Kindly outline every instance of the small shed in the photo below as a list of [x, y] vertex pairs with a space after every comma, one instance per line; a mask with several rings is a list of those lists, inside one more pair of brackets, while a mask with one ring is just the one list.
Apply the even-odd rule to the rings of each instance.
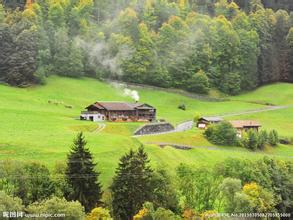
[[237, 130], [237, 136], [240, 137], [242, 136], [242, 133], [247, 131], [251, 129], [258, 131], [261, 126], [261, 125], [258, 121], [252, 120], [231, 120], [233, 121], [229, 121], [233, 127]]
[[224, 120], [222, 119], [224, 118], [218, 117], [202, 117], [198, 120], [197, 127], [201, 129], [206, 129], [208, 125], [212, 124], [216, 124]]

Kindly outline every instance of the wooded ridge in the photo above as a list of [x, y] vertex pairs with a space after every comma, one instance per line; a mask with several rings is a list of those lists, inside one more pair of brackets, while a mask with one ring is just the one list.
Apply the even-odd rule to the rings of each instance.
[[[181, 0], [111, 1], [94, 0], [78, 1], [40, 1], [29, 1], [23, 10], [10, 10], [0, 5], [0, 38], [1, 42], [0, 67], [0, 80], [14, 86], [25, 86], [35, 83], [45, 83], [47, 76], [54, 74], [71, 77], [89, 76], [100, 79], [116, 79], [132, 83], [145, 84], [168, 88], [177, 88], [192, 92], [206, 94], [211, 88], [215, 88], [225, 93], [234, 95], [246, 90], [250, 90], [264, 84], [280, 81], [293, 82], [293, 12], [282, 10], [274, 11], [263, 6], [277, 7], [277, 2], [263, 1], [264, 5], [259, 0], [247, 1], [230, 1], [226, 0], [194, 1]], [[284, 4], [290, 9], [291, 3]], [[12, 2], [6, 0], [4, 6]], [[234, 2], [238, 2], [242, 9]], [[280, 7], [284, 6], [279, 2]]]

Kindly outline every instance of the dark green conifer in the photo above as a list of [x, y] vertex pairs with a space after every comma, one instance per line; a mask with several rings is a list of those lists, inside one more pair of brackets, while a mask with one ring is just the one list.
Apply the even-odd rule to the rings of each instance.
[[112, 184], [110, 188], [112, 192], [113, 199], [112, 204], [113, 208], [113, 212], [115, 219], [120, 220], [132, 219], [133, 216], [140, 210], [142, 206], [145, 201], [149, 201], [152, 197], [152, 189], [151, 182], [153, 171], [148, 164], [149, 160], [147, 155], [142, 146], [136, 152], [132, 150], [121, 158]]
[[66, 175], [67, 180], [73, 191], [69, 196], [68, 194], [68, 199], [73, 200], [77, 200], [84, 206], [86, 211], [88, 212], [98, 205], [100, 202], [101, 196], [102, 194], [101, 185], [98, 180], [100, 173], [95, 171], [96, 163], [93, 162], [93, 158], [91, 153], [88, 148], [85, 147], [87, 143], [84, 138], [83, 133], [79, 133], [74, 141], [74, 144], [68, 156]]

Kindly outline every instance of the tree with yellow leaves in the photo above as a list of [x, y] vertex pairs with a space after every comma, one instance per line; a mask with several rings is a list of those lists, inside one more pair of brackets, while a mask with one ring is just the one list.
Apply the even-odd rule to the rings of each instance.
[[149, 214], [149, 210], [145, 207], [140, 210], [139, 211], [133, 218], [133, 220], [141, 220], [145, 219], [145, 216], [146, 218]]
[[248, 183], [243, 186], [243, 193], [248, 196], [250, 203], [250, 204], [253, 209], [253, 211], [258, 212], [264, 213], [267, 212], [271, 212], [275, 211], [275, 207], [276, 203], [274, 196], [272, 193], [266, 190], [256, 183], [254, 182], [250, 183]]
[[98, 208], [95, 208], [87, 215], [86, 220], [112, 220], [112, 218], [111, 218], [109, 210], [106, 209], [101, 207], [96, 207]]

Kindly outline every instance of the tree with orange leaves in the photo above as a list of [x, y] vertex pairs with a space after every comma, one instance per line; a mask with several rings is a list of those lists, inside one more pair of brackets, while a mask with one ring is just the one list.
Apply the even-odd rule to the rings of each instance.
[[26, 0], [26, 8], [28, 8], [32, 7], [33, 1], [34, 0]]

